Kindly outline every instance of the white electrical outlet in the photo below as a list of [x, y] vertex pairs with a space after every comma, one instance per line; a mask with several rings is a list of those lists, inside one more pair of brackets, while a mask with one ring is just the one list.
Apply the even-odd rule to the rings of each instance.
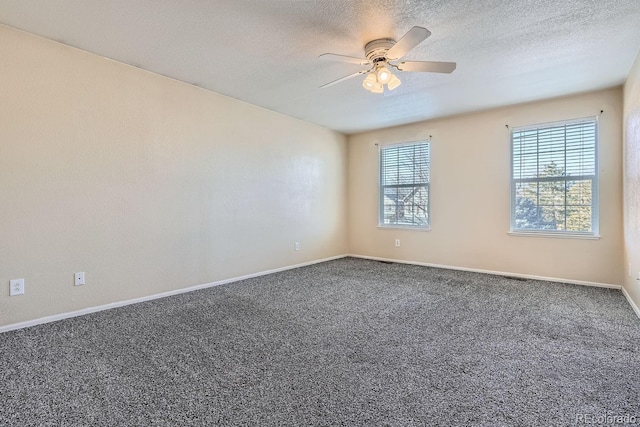
[[299, 242], [295, 242], [294, 247], [295, 251], [299, 251], [300, 249], [300, 244]]
[[85, 285], [85, 273], [83, 272], [76, 272], [75, 275], [74, 285], [77, 286]]
[[400, 247], [400, 241], [401, 240], [397, 239], [395, 241], [395, 247]]
[[22, 295], [26, 292], [25, 291], [24, 279], [13, 279], [15, 280], [10, 280], [10, 296]]

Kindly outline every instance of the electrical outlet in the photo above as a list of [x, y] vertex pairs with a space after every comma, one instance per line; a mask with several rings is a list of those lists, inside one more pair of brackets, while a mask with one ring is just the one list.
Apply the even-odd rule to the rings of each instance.
[[76, 272], [75, 275], [74, 285], [77, 286], [85, 285], [85, 273], [83, 272]]
[[15, 280], [10, 280], [10, 296], [22, 295], [26, 292], [25, 291], [24, 279], [13, 279]]
[[299, 242], [295, 242], [294, 247], [295, 251], [299, 251], [300, 249], [300, 244]]
[[400, 247], [400, 241], [401, 240], [397, 239], [395, 241], [395, 247]]

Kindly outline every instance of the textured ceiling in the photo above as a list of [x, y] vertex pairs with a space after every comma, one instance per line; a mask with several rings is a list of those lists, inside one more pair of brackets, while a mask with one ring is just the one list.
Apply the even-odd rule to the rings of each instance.
[[[262, 107], [348, 133], [403, 124], [431, 118], [609, 87], [623, 83], [640, 46], [640, 0], [313, 0], [47, 0], [0, 0], [0, 23], [26, 31], [221, 93]], [[403, 83], [397, 90], [380, 96], [362, 89], [361, 76], [320, 90], [318, 86], [362, 69], [359, 65], [319, 61], [318, 54], [330, 52], [362, 57], [365, 43], [375, 38], [398, 38], [415, 25], [427, 27], [433, 35], [404, 57], [409, 60], [457, 61], [457, 69], [453, 74], [397, 73]]]

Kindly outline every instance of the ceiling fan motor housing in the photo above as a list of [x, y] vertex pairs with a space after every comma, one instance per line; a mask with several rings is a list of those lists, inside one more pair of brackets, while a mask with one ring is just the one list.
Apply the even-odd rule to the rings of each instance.
[[365, 45], [365, 52], [366, 58], [374, 64], [378, 62], [387, 60], [386, 55], [387, 51], [396, 43], [394, 39], [378, 39], [370, 42]]

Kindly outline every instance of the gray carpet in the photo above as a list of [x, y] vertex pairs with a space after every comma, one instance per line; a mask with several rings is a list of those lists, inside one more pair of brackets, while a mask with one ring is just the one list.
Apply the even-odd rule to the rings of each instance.
[[581, 425], [583, 419], [602, 420], [604, 416], [640, 417], [640, 323], [620, 291], [536, 281], [522, 281], [496, 276], [346, 258], [267, 276], [16, 331], [0, 334], [0, 426], [95, 426], [323, 425], [401, 426], [504, 425], [524, 426]]

